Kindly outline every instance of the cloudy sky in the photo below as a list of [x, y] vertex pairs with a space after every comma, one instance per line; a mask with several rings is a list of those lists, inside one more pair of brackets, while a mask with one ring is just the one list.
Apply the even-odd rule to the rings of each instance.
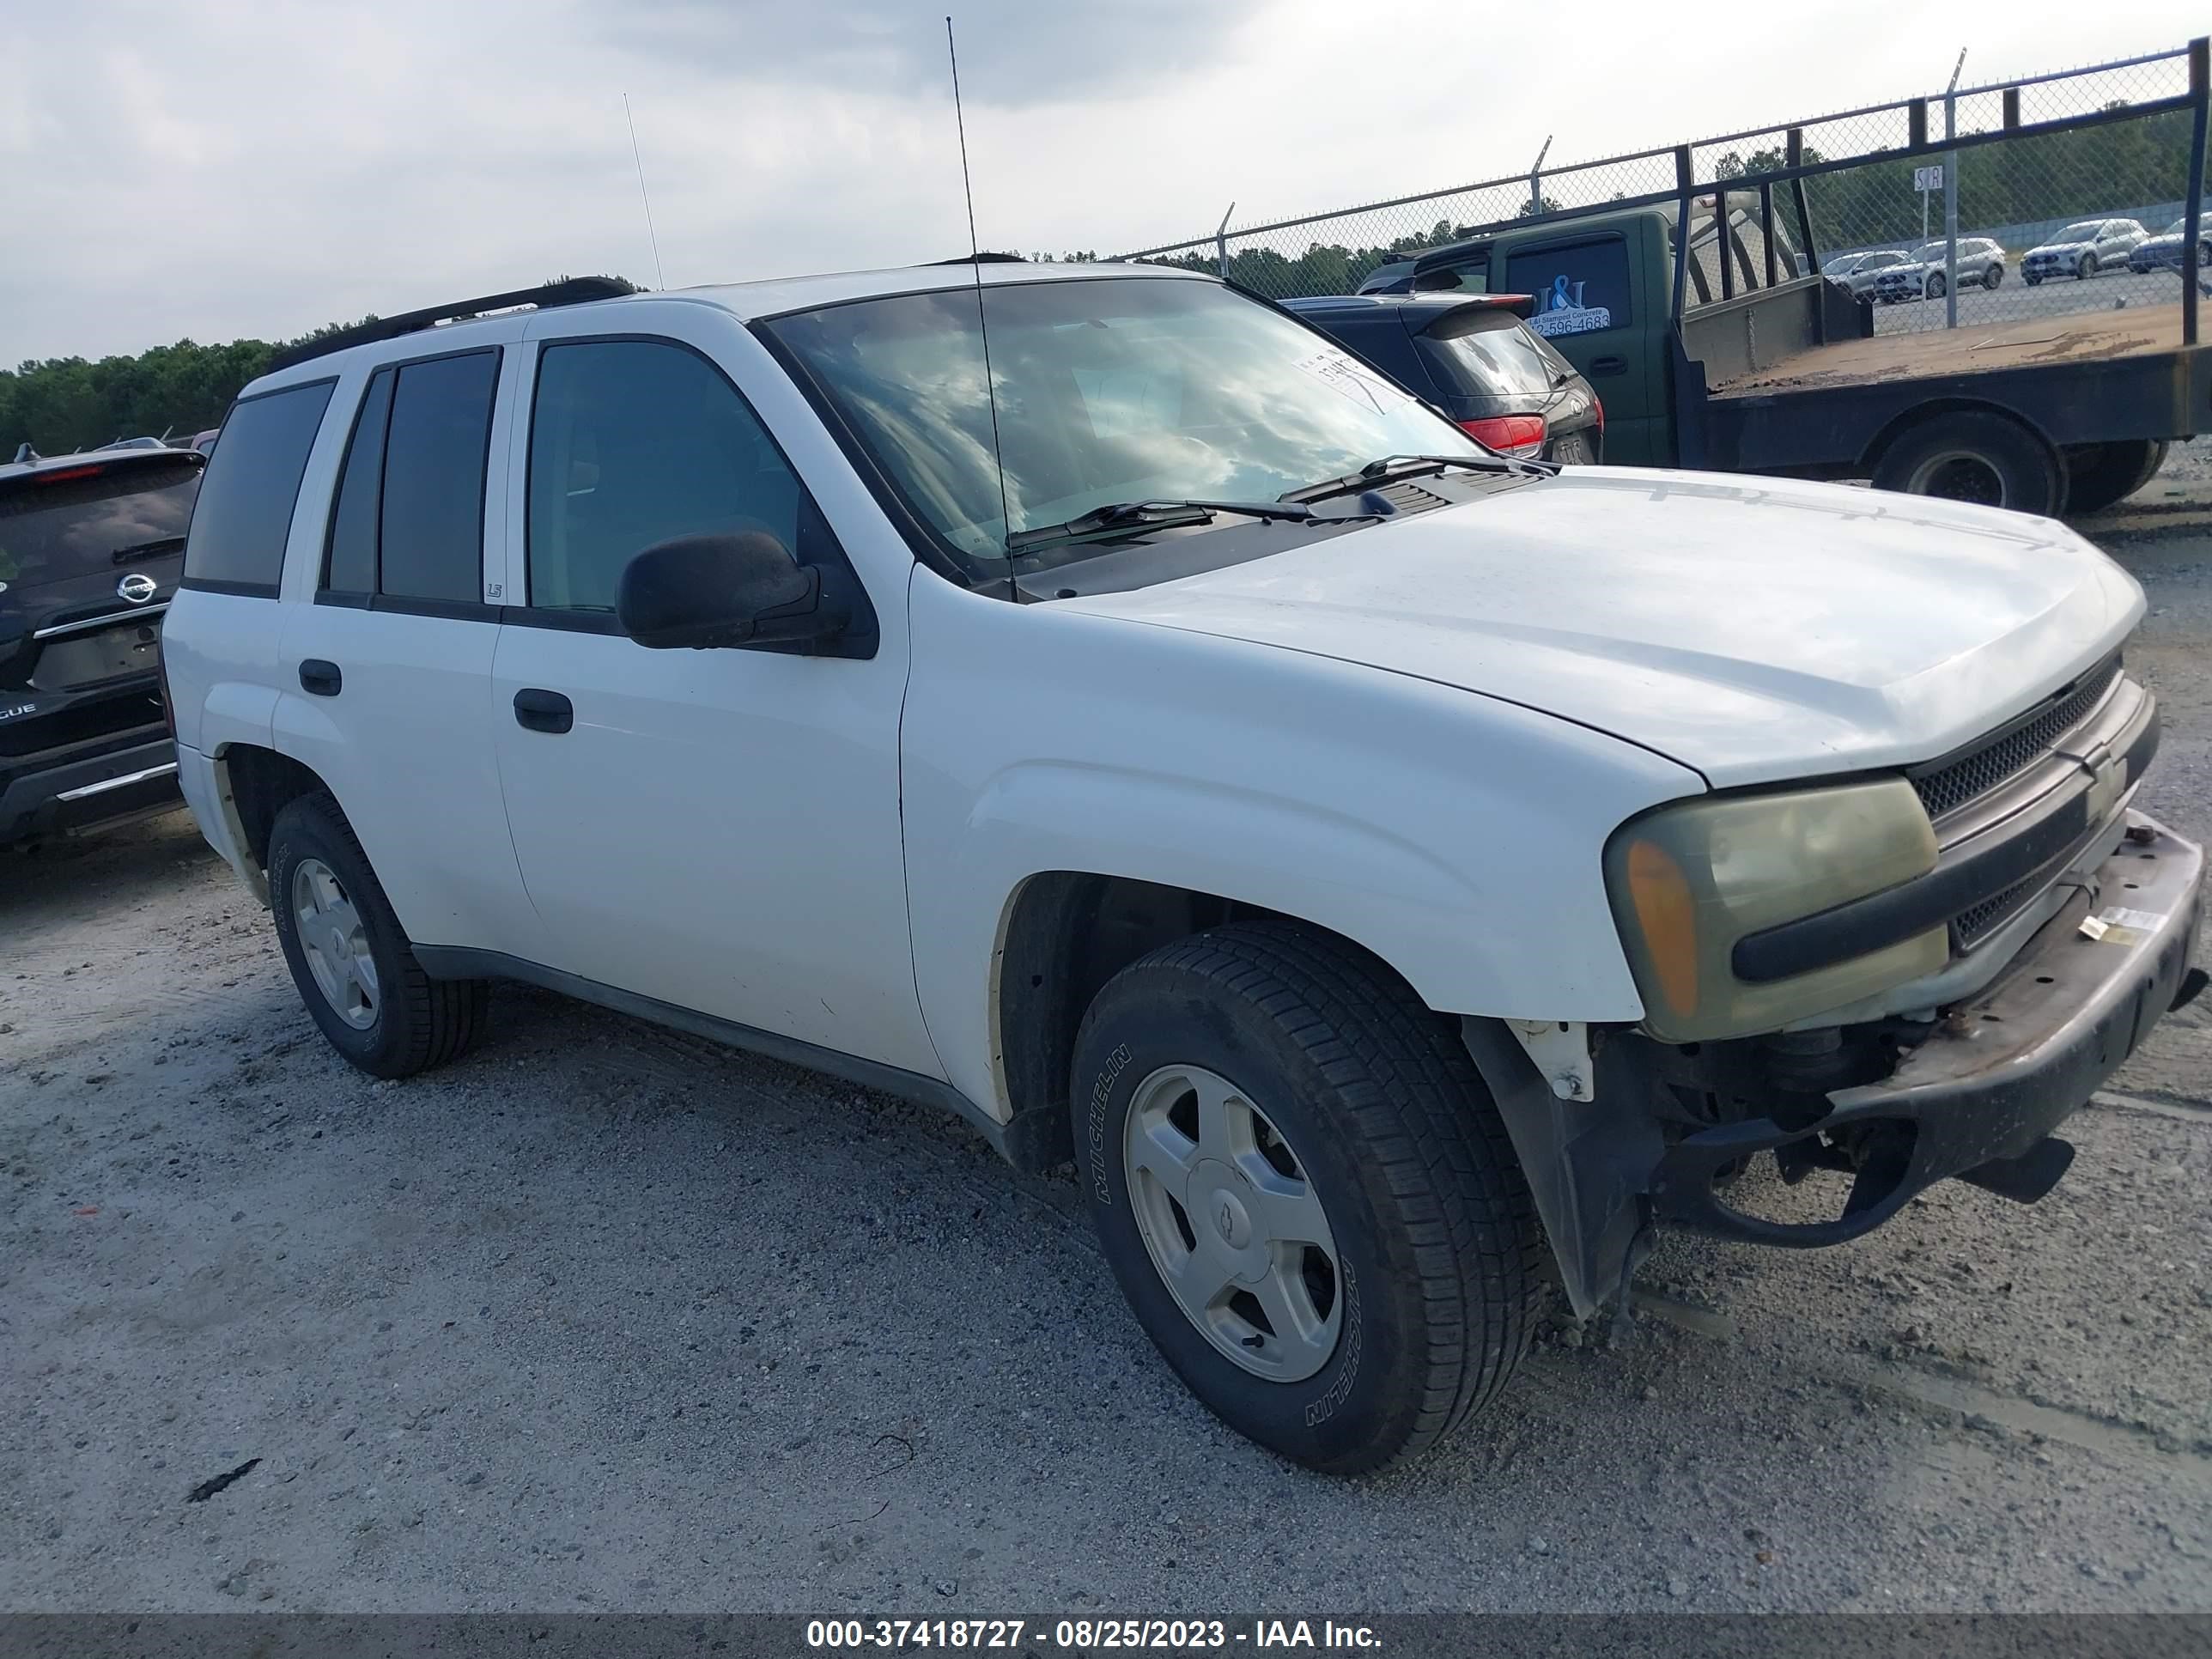
[[[527, 284], [557, 274], [611, 271], [659, 286], [622, 100], [629, 94], [667, 286], [933, 259], [968, 245], [944, 52], [944, 0], [380, 0], [374, 5], [115, 0], [70, 7], [14, 0], [6, 7], [0, 105], [0, 362], [130, 351], [179, 338], [284, 337], [329, 321]], [[1375, 12], [1342, 0], [955, 0], [979, 228], [986, 246], [1115, 252], [1210, 230], [1233, 198], [1242, 223], [1494, 176], [1525, 167], [1548, 133], [1554, 161], [1580, 159], [1938, 88], [1966, 45], [1968, 82], [2178, 45], [2205, 20], [2197, 0], [1965, 0], [1886, 9], [1858, 0], [1771, 0], [1735, 39], [1717, 9], [1612, 0], [1499, 7], [1456, 0], [1395, 0]]]

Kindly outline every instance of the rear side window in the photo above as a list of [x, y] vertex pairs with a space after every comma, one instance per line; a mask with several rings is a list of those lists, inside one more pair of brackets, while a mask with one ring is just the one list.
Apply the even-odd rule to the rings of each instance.
[[1550, 337], [1626, 326], [1633, 322], [1629, 264], [1624, 240], [1615, 235], [1509, 252], [1505, 263], [1505, 280], [1502, 291], [1534, 295], [1537, 310], [1530, 326]]
[[185, 581], [202, 588], [274, 598], [281, 576], [285, 548], [304, 469], [336, 382], [324, 380], [258, 396], [234, 404], [207, 465], [191, 525], [185, 568]]
[[805, 563], [817, 556], [822, 527], [804, 489], [750, 408], [726, 378], [701, 356], [672, 343], [605, 340], [547, 344], [540, 353], [530, 441], [527, 531], [528, 603], [532, 608], [611, 611], [622, 570], [636, 553], [661, 541], [684, 535], [766, 529]]
[[58, 468], [21, 476], [0, 489], [0, 586], [27, 589], [47, 582], [89, 574], [120, 575], [125, 569], [182, 552], [201, 471], [192, 461], [137, 461]]
[[490, 423], [500, 356], [488, 350], [400, 366], [392, 395], [384, 459], [379, 550], [379, 592], [387, 596], [451, 601], [481, 601], [483, 514]]

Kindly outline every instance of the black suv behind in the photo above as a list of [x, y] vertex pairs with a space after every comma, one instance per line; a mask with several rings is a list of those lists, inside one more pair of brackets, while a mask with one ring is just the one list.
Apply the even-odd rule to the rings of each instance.
[[1534, 303], [1530, 295], [1419, 293], [1327, 296], [1288, 300], [1285, 307], [1443, 411], [1478, 441], [1503, 454], [1594, 465], [1602, 460], [1604, 416], [1601, 404], [1586, 380], [1526, 321]]
[[159, 625], [180, 574], [185, 538], [205, 458], [191, 451], [131, 447], [0, 465], [0, 845], [20, 842], [161, 806], [176, 799], [175, 764], [158, 681]]

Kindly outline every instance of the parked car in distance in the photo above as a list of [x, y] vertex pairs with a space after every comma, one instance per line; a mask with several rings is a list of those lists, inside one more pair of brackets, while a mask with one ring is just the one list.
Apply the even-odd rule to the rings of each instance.
[[1602, 459], [1603, 406], [1586, 380], [1524, 321], [1534, 307], [1530, 295], [1347, 295], [1289, 300], [1286, 307], [1447, 416], [1478, 441], [1501, 454], [1592, 465]]
[[2069, 276], [2083, 281], [2104, 270], [2124, 267], [2130, 253], [2148, 238], [2142, 224], [2131, 219], [2084, 220], [2065, 228], [2047, 242], [2031, 249], [2022, 260], [2021, 277], [2032, 286], [2051, 277]]
[[[1947, 241], [1939, 240], [1922, 245], [1900, 261], [1877, 272], [1872, 291], [1878, 303], [1891, 304], [1914, 300], [1942, 298], [1946, 293]], [[1960, 238], [1955, 259], [1960, 291], [1975, 287], [1995, 290], [2005, 276], [2006, 250], [1989, 238]]]
[[1882, 270], [1907, 262], [1909, 255], [1902, 250], [1885, 249], [1839, 256], [1823, 265], [1821, 275], [1848, 288], [1855, 297], [1867, 297], [1873, 293], [1877, 278]]
[[195, 453], [161, 447], [112, 448], [0, 466], [0, 845], [28, 842], [174, 804], [176, 768], [158, 684], [159, 632], [179, 576], [204, 461]]
[[[2147, 237], [2129, 253], [2127, 261], [2130, 270], [2143, 275], [2159, 270], [2181, 270], [2185, 264], [2184, 255], [2187, 228], [2186, 217], [2177, 218], [2160, 234]], [[2200, 222], [2199, 234], [2198, 270], [2212, 281], [2212, 219]]]
[[[1232, 1428], [1314, 1468], [1354, 1474], [1417, 1455], [1499, 1393], [1529, 1347], [1547, 1249], [1578, 1314], [1618, 1300], [1661, 1224], [1807, 1247], [1860, 1237], [1949, 1176], [2030, 1203], [2063, 1176], [2072, 1151], [2051, 1133], [2204, 977], [2191, 971], [2203, 854], [2133, 805], [2159, 738], [2157, 704], [2121, 661], [2146, 603], [2128, 574], [2059, 523], [1931, 497], [1899, 507], [1840, 485], [1507, 460], [1290, 314], [1205, 276], [1155, 265], [976, 263], [615, 296], [596, 282], [458, 301], [325, 337], [245, 388], [210, 465], [164, 648], [185, 792], [209, 842], [263, 901], [309, 1018], [351, 1065], [395, 1079], [455, 1059], [484, 1031], [492, 978], [528, 981], [950, 1109], [1023, 1169], [1073, 1163], [1103, 1255], [1165, 1361]], [[1746, 1216], [1715, 1185], [1764, 1152], [1798, 1188], [1784, 1217]]]

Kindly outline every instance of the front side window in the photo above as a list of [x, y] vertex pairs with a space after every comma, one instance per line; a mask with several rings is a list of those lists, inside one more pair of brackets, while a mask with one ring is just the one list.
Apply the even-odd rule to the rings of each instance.
[[1104, 504], [1155, 500], [1267, 500], [1394, 453], [1482, 453], [1438, 415], [1323, 338], [1265, 306], [1209, 281], [1122, 277], [991, 285], [982, 291], [999, 442], [985, 386], [978, 292], [967, 288], [852, 302], [778, 318], [763, 325], [802, 365], [915, 512], [947, 544], [971, 560], [1004, 561], [1008, 533], [1059, 524]]
[[234, 406], [222, 429], [221, 441], [207, 464], [191, 523], [185, 568], [187, 581], [272, 598], [277, 591], [289, 529], [307, 462], [336, 382], [324, 380], [243, 399]]
[[721, 372], [697, 353], [670, 342], [600, 340], [546, 344], [540, 354], [530, 438], [527, 530], [528, 604], [540, 609], [612, 611], [622, 571], [634, 555], [659, 543], [682, 536], [765, 531], [806, 562], [815, 519], [801, 484], [753, 411]]

